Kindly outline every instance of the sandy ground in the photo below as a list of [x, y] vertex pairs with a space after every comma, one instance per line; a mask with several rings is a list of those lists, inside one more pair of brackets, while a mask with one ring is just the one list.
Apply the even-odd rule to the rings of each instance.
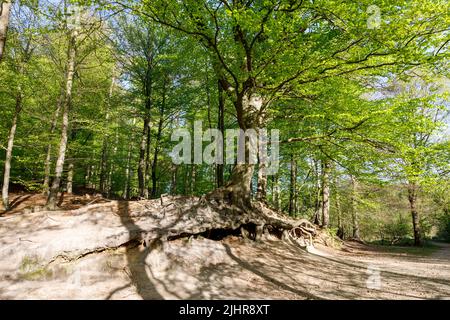
[[[0, 299], [7, 299], [450, 299], [450, 244], [439, 244], [439, 249], [427, 256], [408, 254], [396, 249], [396, 253], [355, 243], [346, 243], [342, 251], [318, 245], [311, 254], [292, 244], [276, 240], [268, 240], [259, 243], [235, 237], [228, 237], [220, 241], [199, 238], [181, 239], [165, 243], [162, 247], [150, 249], [138, 244], [124, 246], [109, 250], [100, 250], [68, 260], [64, 255], [44, 261], [37, 255], [38, 247], [28, 246], [27, 233], [31, 229], [23, 220], [11, 227], [14, 215], [21, 215], [24, 208], [17, 208], [15, 212], [0, 219], [0, 241], [8, 249], [15, 243], [22, 256], [20, 264], [13, 263], [16, 254], [9, 249], [0, 254]], [[54, 231], [43, 229], [38, 234], [51, 235]], [[13, 226], [16, 242], [10, 241]]]

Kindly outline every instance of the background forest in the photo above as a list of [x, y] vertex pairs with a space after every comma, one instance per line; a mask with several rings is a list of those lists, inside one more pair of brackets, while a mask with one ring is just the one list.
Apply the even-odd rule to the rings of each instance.
[[[280, 169], [277, 175], [264, 177], [257, 166], [251, 173], [250, 196], [290, 216], [307, 218], [345, 239], [419, 244], [426, 238], [450, 239], [450, 156], [448, 50], [450, 24], [447, 1], [291, 1], [284, 0], [225, 1], [25, 1], [2, 2], [1, 18], [9, 27], [0, 31], [0, 80], [0, 161], [4, 209], [10, 206], [9, 194], [21, 192], [45, 193], [49, 207], [56, 208], [59, 190], [69, 194], [99, 193], [111, 199], [159, 198], [162, 194], [202, 195], [233, 182], [238, 170], [235, 165], [173, 164], [170, 153], [176, 142], [170, 141], [174, 128], [184, 127], [193, 130], [194, 120], [202, 120], [204, 128], [218, 129], [263, 127], [280, 130]], [[244, 104], [255, 97], [263, 99], [264, 111], [255, 116]]]

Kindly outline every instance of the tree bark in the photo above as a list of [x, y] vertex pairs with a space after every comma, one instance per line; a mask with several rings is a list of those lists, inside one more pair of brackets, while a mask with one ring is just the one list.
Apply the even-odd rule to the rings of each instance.
[[166, 103], [166, 79], [163, 83], [162, 104], [160, 110], [160, 116], [159, 120], [155, 146], [153, 159], [151, 167], [152, 182], [151, 197], [154, 198], [157, 196], [157, 166], [158, 156], [160, 149], [159, 147], [162, 135]]
[[6, 43], [10, 14], [12, 3], [11, 1], [5, 1], [0, 3], [0, 62], [1, 62], [4, 54]]
[[139, 197], [144, 198], [145, 198], [146, 180], [146, 152], [148, 135], [149, 125], [149, 119], [146, 117], [144, 120], [144, 125], [141, 139], [139, 155], [138, 176]]
[[[115, 169], [115, 162], [111, 161], [109, 166], [108, 173], [107, 192], [106, 191], [107, 197], [108, 198], [110, 198], [112, 190], [113, 190], [113, 176]], [[112, 158], [116, 157], [118, 148], [119, 141], [119, 137], [118, 128], [116, 128], [115, 141], [114, 146], [112, 152]]]
[[272, 176], [272, 199], [274, 206], [277, 211], [279, 211], [281, 207], [280, 189], [279, 182], [279, 177], [278, 172], [277, 174]]
[[171, 194], [174, 195], [177, 193], [177, 184], [178, 170], [178, 166], [174, 164], [172, 164], [171, 175]]
[[236, 164], [233, 169], [231, 175], [230, 182], [227, 187], [228, 191], [227, 197], [230, 202], [242, 208], [251, 207], [251, 181], [253, 176], [254, 168], [254, 164]]
[[72, 194], [73, 192], [73, 185], [74, 167], [74, 163], [71, 161], [68, 166], [67, 183], [67, 194]]
[[70, 34], [68, 52], [66, 72], [66, 87], [65, 91], [66, 93], [63, 106], [63, 116], [59, 151], [55, 169], [55, 175], [49, 194], [46, 205], [50, 210], [54, 210], [56, 208], [57, 204], [56, 200], [60, 186], [66, 154], [68, 137], [69, 117], [72, 96], [72, 92], [75, 69], [76, 47], [76, 41], [78, 33], [75, 28]]
[[344, 231], [342, 217], [342, 213], [340, 199], [340, 195], [337, 180], [336, 176], [335, 174], [334, 183], [335, 195], [337, 220], [338, 226], [337, 236], [342, 239], [344, 239]]
[[196, 190], [197, 169], [197, 165], [193, 164], [191, 166], [190, 176], [189, 187], [189, 195], [193, 196]]
[[322, 221], [321, 217], [322, 209], [322, 200], [320, 196], [321, 194], [320, 175], [319, 164], [319, 160], [314, 160], [314, 167], [316, 182], [315, 203], [315, 207], [314, 224], [319, 225], [320, 225]]
[[325, 160], [323, 166], [322, 191], [322, 227], [326, 229], [329, 225], [329, 221], [330, 201], [330, 182], [331, 164], [329, 160]]
[[129, 199], [129, 195], [130, 173], [130, 168], [132, 145], [131, 141], [130, 140], [128, 147], [126, 163], [125, 174], [125, 180], [123, 192], [123, 197], [125, 200]]
[[419, 247], [422, 243], [422, 237], [420, 225], [420, 217], [419, 213], [417, 209], [417, 201], [418, 191], [417, 184], [413, 183], [409, 183], [408, 188], [408, 197], [410, 205], [410, 209], [412, 218], [413, 225], [414, 239], [414, 245]]
[[[125, 174], [125, 180], [123, 192], [123, 196], [122, 194], [123, 199], [127, 200], [130, 198], [130, 194], [131, 174], [131, 165], [130, 167], [131, 161], [132, 151], [133, 141], [134, 139], [132, 135], [128, 143], [128, 148], [126, 161]], [[132, 122], [131, 122], [133, 127], [134, 127], [136, 122], [136, 118], [133, 117]]]
[[147, 143], [146, 148], [145, 167], [145, 179], [144, 198], [147, 199], [149, 198], [149, 191], [150, 185], [149, 187], [150, 175], [150, 156], [151, 138], [151, 134], [150, 121], [149, 123], [149, 127], [147, 131]]
[[146, 73], [146, 77], [144, 86], [145, 104], [144, 124], [141, 141], [139, 157], [138, 176], [139, 196], [142, 198], [148, 198], [148, 188], [147, 184], [148, 180], [149, 156], [150, 140], [150, 115], [152, 104], [152, 91], [151, 66], [149, 65]]
[[[224, 121], [224, 117], [225, 101], [224, 90], [219, 80], [218, 83], [218, 129], [222, 134], [223, 137], [224, 135], [225, 128]], [[224, 165], [223, 163], [221, 164], [217, 164], [216, 167], [216, 177], [217, 187], [219, 188], [223, 186], [224, 184]], [[222, 161], [224, 160], [223, 158]]]
[[[243, 209], [252, 208], [252, 192], [251, 185], [255, 164], [250, 162], [247, 156], [250, 150], [258, 146], [251, 146], [247, 139], [245, 139], [244, 147], [245, 151], [245, 159], [242, 163], [238, 162], [233, 168], [229, 182], [223, 187], [216, 190], [210, 194], [210, 197], [217, 198], [222, 198]], [[256, 93], [256, 88], [250, 82], [246, 82], [243, 86], [243, 88], [234, 98], [233, 102], [236, 110], [237, 120], [240, 128], [244, 131], [251, 129], [256, 131], [258, 127], [261, 112], [264, 107], [264, 102], [261, 96]], [[220, 80], [222, 85], [222, 80]]]
[[291, 157], [291, 161], [290, 166], [291, 166], [290, 175], [290, 181], [289, 202], [289, 210], [288, 208], [289, 215], [295, 215], [296, 201], [296, 190], [297, 170], [297, 165], [296, 160], [294, 155], [292, 153]]
[[352, 222], [353, 234], [353, 238], [359, 240], [361, 239], [360, 236], [359, 221], [357, 204], [357, 200], [358, 184], [356, 178], [353, 176], [351, 176], [352, 190], [351, 202], [352, 204]]
[[[103, 138], [102, 152], [100, 168], [100, 192], [104, 195], [106, 192], [106, 184], [107, 186], [106, 179], [107, 166], [108, 158], [109, 132], [107, 132]], [[113, 68], [112, 74], [112, 78], [108, 96], [109, 100], [106, 105], [106, 113], [105, 117], [106, 123], [107, 125], [109, 120], [110, 115], [110, 111], [109, 109], [111, 104], [111, 100], [113, 93], [115, 82], [115, 72]]]
[[[100, 187], [100, 192], [105, 195], [106, 189], [106, 170], [108, 159], [108, 142], [109, 136], [110, 135], [106, 134], [103, 139], [102, 152], [100, 168], [100, 183], [99, 181]], [[106, 118], [107, 123], [109, 119], [109, 115], [107, 111]]]
[[266, 168], [266, 164], [264, 163], [259, 163], [258, 170], [257, 195], [256, 193], [256, 197], [258, 199], [256, 200], [265, 202], [267, 197], [267, 176], [265, 173]]
[[3, 183], [2, 190], [2, 198], [4, 209], [7, 210], [9, 209], [9, 190], [10, 174], [11, 168], [12, 154], [14, 143], [15, 136], [19, 115], [22, 109], [22, 95], [20, 91], [16, 97], [16, 102], [14, 114], [9, 134], [5, 160], [4, 169]]
[[[47, 146], [45, 164], [44, 172], [43, 193], [46, 196], [48, 196], [50, 184], [51, 159], [52, 146], [52, 142], [50, 141]], [[64, 98], [65, 93], [63, 87], [61, 87], [61, 92], [59, 97], [58, 97], [56, 110], [55, 110], [52, 121], [50, 131], [50, 135], [52, 138], [57, 125], [59, 116]]]

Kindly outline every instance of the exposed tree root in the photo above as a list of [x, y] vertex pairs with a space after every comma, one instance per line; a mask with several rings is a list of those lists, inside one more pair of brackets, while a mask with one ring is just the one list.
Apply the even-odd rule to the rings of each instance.
[[[206, 196], [199, 198], [161, 197], [159, 205], [163, 208], [162, 219], [168, 219], [176, 213], [182, 217], [180, 223], [176, 223], [169, 229], [163, 228], [146, 233], [143, 239], [145, 245], [149, 247], [159, 247], [162, 241], [194, 236], [199, 236], [219, 240], [228, 235], [239, 235], [245, 238], [257, 241], [262, 240], [265, 233], [269, 233], [281, 239], [288, 237], [313, 245], [313, 237], [317, 235], [316, 227], [306, 219], [294, 219], [281, 214], [271, 209], [262, 202], [253, 202], [251, 208], [247, 207], [241, 208], [221, 197], [219, 197], [216, 192], [214, 197]], [[181, 199], [188, 200], [189, 205], [179, 203]], [[151, 209], [143, 203], [144, 208]], [[138, 212], [133, 212], [134, 216]]]
[[[165, 242], [181, 238], [197, 237], [198, 236], [214, 240], [220, 240], [230, 235], [238, 236], [257, 241], [275, 237], [279, 239], [294, 239], [302, 243], [311, 243], [316, 233], [315, 227], [307, 220], [290, 218], [271, 209], [263, 202], [252, 202], [252, 208], [242, 208], [223, 200], [204, 197], [163, 196], [159, 199], [138, 201], [113, 201], [88, 205], [77, 209], [56, 211], [45, 211], [37, 210], [13, 216], [3, 227], [2, 232], [5, 239], [0, 255], [1, 259], [10, 259], [12, 265], [19, 266], [26, 255], [32, 254], [40, 257], [40, 261], [73, 261], [89, 255], [130, 245], [141, 244], [151, 249], [158, 248]], [[14, 230], [15, 224], [24, 227], [25, 223], [27, 230], [26, 235], [18, 235]]]

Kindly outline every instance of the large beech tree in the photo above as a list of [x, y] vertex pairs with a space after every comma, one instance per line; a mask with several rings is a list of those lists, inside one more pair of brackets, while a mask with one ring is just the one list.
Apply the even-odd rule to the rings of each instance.
[[[182, 1], [152, 0], [137, 3], [133, 1], [119, 4], [151, 18], [159, 23], [191, 36], [202, 44], [210, 53], [216, 75], [234, 106], [238, 123], [241, 129], [254, 129], [266, 126], [267, 111], [276, 98], [291, 91], [301, 91], [303, 85], [331, 77], [344, 76], [354, 73], [367, 74], [372, 72], [383, 73], [402, 71], [408, 67], [435, 61], [443, 56], [440, 50], [447, 40], [445, 36], [448, 25], [445, 4], [434, 1], [410, 1], [399, 4], [395, 1], [366, 1], [338, 3], [334, 1], [274, 0], [245, 1], [241, 0], [224, 0], [206, 1], [190, 0]], [[229, 183], [223, 190], [233, 202], [246, 206], [251, 204], [251, 193], [250, 186], [254, 168], [253, 164], [236, 164]], [[374, 18], [366, 12], [369, 5], [378, 5], [382, 14], [380, 25], [367, 24]], [[415, 19], [419, 10], [423, 19]]]

